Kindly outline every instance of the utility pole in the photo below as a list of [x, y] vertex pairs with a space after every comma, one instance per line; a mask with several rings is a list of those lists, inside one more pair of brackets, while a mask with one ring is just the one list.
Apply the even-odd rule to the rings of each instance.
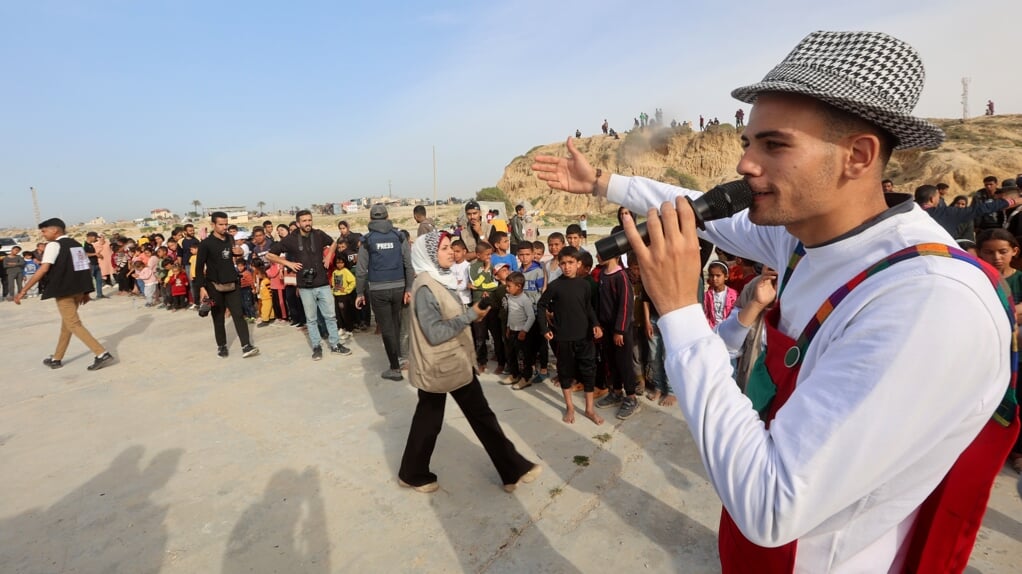
[[392, 189], [391, 180], [388, 180], [388, 198], [392, 198]]
[[435, 144], [433, 147], [433, 216], [434, 224], [437, 220], [437, 170], [436, 157]]
[[41, 222], [41, 214], [38, 201], [38, 195], [36, 190], [34, 187], [30, 187], [30, 192], [31, 190], [33, 204], [35, 221], [37, 225]]
[[969, 77], [964, 77], [961, 79], [962, 87], [962, 97], [961, 102], [963, 107], [962, 110], [962, 121], [964, 122], [968, 120], [969, 114], [969, 104], [968, 100], [970, 79]]

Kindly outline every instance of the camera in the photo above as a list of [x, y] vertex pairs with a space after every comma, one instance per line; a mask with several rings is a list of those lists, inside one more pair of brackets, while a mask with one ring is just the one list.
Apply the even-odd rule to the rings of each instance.
[[214, 302], [208, 297], [204, 297], [202, 300], [198, 309], [198, 314], [200, 317], [204, 317], [208, 316], [211, 311], [212, 307], [214, 306]]
[[316, 274], [315, 268], [309, 267], [304, 267], [299, 273], [299, 281], [302, 287], [311, 288], [315, 280]]

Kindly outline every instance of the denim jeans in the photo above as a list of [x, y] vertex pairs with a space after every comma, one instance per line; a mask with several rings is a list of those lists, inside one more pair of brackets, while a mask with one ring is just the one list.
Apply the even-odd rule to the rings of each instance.
[[98, 264], [91, 264], [91, 271], [95, 284], [95, 290], [96, 298], [100, 298], [104, 297], [103, 292], [103, 277], [101, 269]]
[[673, 392], [669, 383], [665, 368], [665, 348], [661, 333], [658, 327], [658, 321], [659, 317], [651, 314], [650, 321], [653, 327], [653, 336], [649, 339], [648, 380], [652, 382], [655, 388], [659, 389], [662, 395], [672, 394]]
[[[328, 334], [328, 341], [331, 347], [335, 347], [340, 343], [336, 320], [334, 299], [330, 286], [325, 285], [320, 287], [310, 288], [299, 288], [298, 291], [306, 317], [314, 319], [317, 315], [317, 310], [324, 317]], [[319, 346], [321, 342], [321, 336], [316, 324], [307, 324], [310, 342], [313, 348]]]

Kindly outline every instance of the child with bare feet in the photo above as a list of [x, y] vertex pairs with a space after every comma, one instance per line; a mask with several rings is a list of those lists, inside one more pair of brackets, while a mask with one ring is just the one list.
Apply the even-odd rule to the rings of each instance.
[[550, 309], [553, 313], [557, 344], [558, 374], [566, 405], [566, 411], [562, 421], [573, 424], [575, 411], [572, 399], [572, 384], [577, 378], [584, 388], [585, 404], [585, 416], [600, 426], [604, 421], [596, 412], [594, 403], [595, 347], [593, 340], [602, 338], [602, 331], [591, 303], [591, 285], [578, 275], [580, 264], [580, 255], [577, 249], [566, 247], [558, 255], [558, 261], [562, 276], [548, 285], [539, 301], [536, 317], [540, 324], [540, 333], [548, 340], [554, 340], [555, 334], [550, 329], [545, 313]]

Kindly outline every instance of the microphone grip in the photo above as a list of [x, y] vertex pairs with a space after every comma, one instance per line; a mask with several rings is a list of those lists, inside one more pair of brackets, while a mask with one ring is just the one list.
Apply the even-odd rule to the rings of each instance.
[[[601, 261], [617, 257], [632, 250], [625, 233], [623, 231], [612, 234], [597, 241], [595, 245], [597, 253]], [[644, 243], [649, 246], [647, 222], [637, 224], [636, 228]]]

